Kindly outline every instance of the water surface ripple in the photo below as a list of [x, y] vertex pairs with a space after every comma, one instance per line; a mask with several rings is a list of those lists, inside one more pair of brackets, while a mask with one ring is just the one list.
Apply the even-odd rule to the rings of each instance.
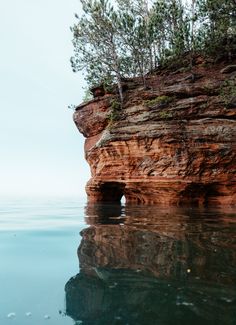
[[84, 201], [63, 199], [42, 201], [26, 201], [18, 200], [2, 202], [0, 206], [0, 255], [1, 259], [0, 278], [0, 324], [31, 325], [41, 325], [45, 323], [59, 325], [75, 324], [98, 325], [120, 324], [124, 325], [175, 324], [236, 324], [236, 209], [174, 208], [162, 208], [155, 206], [113, 205], [91, 204], [85, 205]]
[[82, 240], [78, 248], [78, 257], [80, 264], [80, 272], [68, 281], [65, 287], [66, 295], [66, 313], [76, 321], [81, 321], [85, 324], [141, 324], [236, 324], [236, 215], [234, 209], [222, 210], [171, 208], [165, 209], [154, 206], [88, 205], [85, 210], [87, 227], [81, 232]]

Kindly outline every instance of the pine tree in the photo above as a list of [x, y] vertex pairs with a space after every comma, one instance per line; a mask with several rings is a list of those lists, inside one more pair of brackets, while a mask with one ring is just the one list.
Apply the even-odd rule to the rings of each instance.
[[187, 51], [190, 55], [190, 68], [192, 68], [194, 55], [200, 52], [214, 57], [218, 54], [227, 55], [230, 60], [236, 52], [236, 0], [192, 0], [187, 2], [183, 0], [157, 0], [152, 4], [147, 0], [117, 0], [112, 6], [111, 0], [81, 0], [83, 13], [80, 17], [76, 14], [77, 22], [71, 29], [73, 34], [74, 55], [71, 59], [72, 71], [85, 70], [89, 86], [106, 82], [117, 83], [121, 102], [123, 102], [122, 79], [128, 77], [141, 77], [145, 86], [146, 82], [146, 74], [164, 63], [179, 61]]
[[176, 57], [181, 57], [183, 53], [189, 49], [189, 19], [186, 15], [186, 12], [181, 0], [159, 0], [154, 3], [152, 18], [152, 25], [155, 45], [157, 49], [158, 56], [159, 62], [164, 62], [169, 56]]
[[130, 72], [135, 76], [137, 75], [141, 77], [145, 86], [145, 77], [146, 73], [152, 69], [152, 57], [151, 42], [149, 34], [149, 19], [148, 6], [146, 1], [140, 0], [131, 1], [127, 0], [118, 0], [119, 12], [119, 30], [123, 45], [129, 53], [131, 60], [126, 62], [130, 65]]
[[213, 55], [219, 54], [224, 55], [225, 53], [225, 48], [229, 58], [231, 57], [231, 51], [235, 49], [235, 45], [236, 13], [236, 4], [234, 0], [198, 0], [197, 2], [199, 15], [199, 19], [200, 25], [199, 32], [201, 40], [203, 52], [208, 52], [208, 54]]
[[74, 72], [85, 69], [87, 74], [87, 80], [90, 86], [97, 82], [100, 83], [104, 80], [108, 79], [115, 80], [118, 85], [119, 93], [121, 102], [123, 101], [122, 82], [121, 84], [122, 74], [122, 57], [125, 53], [120, 45], [120, 39], [117, 30], [117, 15], [113, 7], [107, 0], [81, 0], [84, 14], [80, 17], [76, 15], [78, 22], [72, 28], [73, 35], [74, 55], [71, 59], [71, 64]]

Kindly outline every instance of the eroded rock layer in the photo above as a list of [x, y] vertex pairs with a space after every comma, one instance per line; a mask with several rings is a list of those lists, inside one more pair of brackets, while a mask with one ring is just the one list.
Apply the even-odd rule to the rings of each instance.
[[125, 101], [122, 109], [117, 109], [117, 98], [115, 94], [104, 94], [87, 103], [78, 106], [74, 115], [74, 120], [80, 132], [86, 137], [85, 146], [85, 156], [91, 168], [92, 177], [86, 187], [89, 201], [93, 202], [106, 201], [119, 201], [124, 194], [128, 203], [189, 204], [236, 204], [236, 65], [231, 64], [230, 69], [223, 63], [214, 65], [199, 60], [191, 74], [187, 71], [180, 70], [169, 72], [163, 70], [147, 77], [147, 86], [145, 89], [138, 80], [129, 80], [124, 83], [124, 89]]
[[226, 207], [214, 209], [208, 208], [168, 207], [167, 209], [160, 207], [133, 205], [88, 204], [86, 210], [86, 220], [87, 226], [81, 233], [82, 238], [78, 250], [80, 272], [69, 280], [65, 286], [66, 300], [66, 314], [76, 321], [94, 325], [115, 324], [218, 324], [234, 324], [236, 307], [235, 290], [236, 278], [235, 265], [236, 261], [235, 220], [234, 208]]

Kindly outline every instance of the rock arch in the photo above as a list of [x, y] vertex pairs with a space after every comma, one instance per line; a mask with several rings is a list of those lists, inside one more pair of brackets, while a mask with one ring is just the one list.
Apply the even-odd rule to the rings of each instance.
[[121, 198], [124, 196], [125, 196], [124, 190], [125, 188], [125, 184], [118, 182], [106, 182], [101, 184], [99, 189], [101, 201], [104, 202], [121, 202]]

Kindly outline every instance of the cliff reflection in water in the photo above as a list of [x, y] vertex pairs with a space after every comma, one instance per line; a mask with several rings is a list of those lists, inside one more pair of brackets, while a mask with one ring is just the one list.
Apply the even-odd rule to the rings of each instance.
[[82, 240], [78, 250], [78, 254], [80, 265], [80, 273], [69, 280], [65, 287], [66, 295], [66, 313], [76, 321], [80, 320], [85, 324], [98, 325], [115, 324], [190, 324], [236, 324], [236, 215], [232, 212], [174, 209], [165, 210], [154, 207], [127, 206], [89, 205], [86, 210], [88, 227], [81, 232]]

